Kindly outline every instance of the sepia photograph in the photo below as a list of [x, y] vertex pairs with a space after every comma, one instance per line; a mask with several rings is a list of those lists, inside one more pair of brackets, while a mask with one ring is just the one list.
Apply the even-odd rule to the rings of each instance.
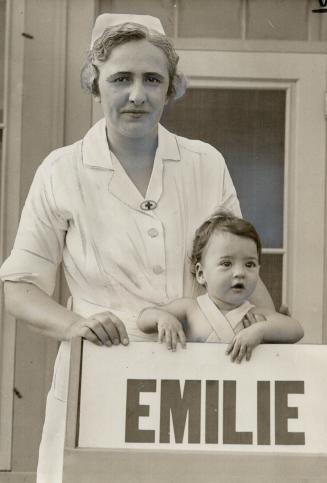
[[327, 472], [327, 297], [326, 238], [327, 0], [0, 0], [0, 483], [325, 483]]

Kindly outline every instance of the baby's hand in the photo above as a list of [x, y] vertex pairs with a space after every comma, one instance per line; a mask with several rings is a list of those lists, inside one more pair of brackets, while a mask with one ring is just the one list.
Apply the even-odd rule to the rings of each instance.
[[183, 348], [186, 348], [186, 338], [184, 332], [183, 327], [180, 321], [176, 317], [169, 313], [162, 310], [157, 322], [158, 336], [158, 342], [160, 343], [165, 342], [168, 350], [176, 351], [177, 344], [178, 340]]
[[246, 360], [250, 360], [253, 349], [258, 345], [263, 342], [264, 336], [264, 322], [262, 323], [257, 323], [246, 328], [241, 330], [238, 334], [236, 334], [232, 342], [227, 346], [226, 354], [231, 354], [231, 361], [240, 363], [245, 355], [246, 356]]

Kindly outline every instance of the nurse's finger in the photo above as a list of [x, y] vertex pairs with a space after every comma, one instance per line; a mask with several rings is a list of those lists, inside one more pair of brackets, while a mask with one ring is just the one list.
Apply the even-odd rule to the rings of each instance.
[[116, 328], [118, 331], [120, 340], [123, 345], [128, 345], [129, 341], [129, 339], [127, 331], [125, 325], [115, 314], [111, 313], [111, 317], [114, 324], [115, 324]]
[[128, 345], [129, 341], [127, 331], [124, 324], [116, 315], [111, 312], [107, 312], [107, 317], [105, 321], [105, 326], [107, 327], [106, 323], [109, 321], [114, 325], [109, 324], [109, 333], [111, 338], [111, 331], [113, 326], [116, 330], [115, 335], [116, 338], [118, 334], [118, 343], [122, 343], [124, 345]]
[[100, 346], [104, 345], [102, 343], [97, 336], [93, 331], [93, 330], [86, 326], [83, 326], [78, 333], [78, 337], [79, 336], [99, 346]]
[[[101, 342], [101, 343], [105, 345], [110, 346], [114, 343], [114, 339], [111, 338], [111, 336], [105, 328], [103, 324], [99, 321], [96, 319], [89, 319], [88, 323], [88, 327], [92, 330]], [[116, 342], [117, 345], [120, 342]]]
[[243, 324], [245, 329], [246, 328], [255, 323], [256, 323], [256, 319], [254, 315], [254, 314], [250, 313], [247, 313], [243, 319]]
[[243, 326], [245, 328], [249, 327], [251, 324], [251, 323], [248, 318], [247, 315], [245, 315], [242, 320]]
[[99, 321], [102, 325], [112, 343], [116, 345], [120, 344], [120, 341], [123, 345], [127, 345], [129, 341], [127, 333], [124, 325], [122, 321], [111, 312], [107, 311], [93, 315], [92, 319]]
[[180, 342], [181, 345], [185, 350], [186, 346], [186, 337], [184, 332], [182, 329], [178, 331], [178, 335]]
[[114, 345], [119, 345], [120, 341], [119, 333], [118, 332], [114, 324], [110, 319], [107, 319], [101, 323], [99, 322], [105, 331], [108, 337]]

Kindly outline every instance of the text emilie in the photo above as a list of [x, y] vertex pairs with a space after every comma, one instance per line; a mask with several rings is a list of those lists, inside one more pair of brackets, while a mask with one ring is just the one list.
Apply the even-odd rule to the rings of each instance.
[[[125, 443], [155, 443], [156, 429], [139, 429], [139, 418], [148, 417], [150, 413], [150, 405], [140, 404], [140, 394], [144, 392], [156, 392], [160, 384], [160, 419], [158, 423], [159, 443], [172, 443], [172, 432], [176, 443], [183, 443], [185, 428], [188, 424], [188, 444], [228, 444], [249, 445], [253, 444], [253, 431], [236, 431], [236, 422], [237, 408], [236, 393], [237, 383], [233, 380], [205, 380], [185, 380], [183, 392], [180, 380], [166, 379], [159, 381], [152, 379], [127, 379], [127, 390], [125, 426]], [[258, 445], [305, 445], [305, 432], [288, 432], [288, 420], [298, 418], [298, 407], [288, 406], [288, 394], [304, 394], [304, 381], [257, 381], [256, 414], [256, 427], [252, 429], [256, 432], [256, 440]], [[274, 411], [274, 442], [271, 441], [271, 415]], [[218, 441], [218, 424], [222, 424], [222, 441]], [[271, 387], [274, 383], [274, 403], [271, 409]], [[219, 403], [220, 391], [222, 392], [222, 414], [219, 414]], [[204, 429], [201, 433], [201, 414], [204, 410]], [[204, 398], [201, 408], [201, 391], [205, 391]]]

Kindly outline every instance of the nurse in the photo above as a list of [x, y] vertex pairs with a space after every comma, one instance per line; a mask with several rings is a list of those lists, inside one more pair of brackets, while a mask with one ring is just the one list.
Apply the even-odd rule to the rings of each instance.
[[[213, 147], [202, 142], [179, 137], [167, 131], [159, 123], [165, 104], [182, 94], [185, 84], [183, 76], [177, 72], [178, 58], [158, 19], [148, 16], [104, 14], [96, 19], [88, 61], [82, 72], [82, 83], [101, 105], [105, 117], [92, 127], [81, 141], [53, 152], [43, 161], [37, 171], [24, 207], [14, 247], [10, 256], [3, 265], [0, 274], [5, 283], [6, 304], [9, 311], [41, 333], [62, 341], [55, 364], [53, 383], [48, 396], [45, 422], [39, 456], [37, 483], [58, 483], [62, 481], [62, 472], [70, 340], [78, 335], [98, 345], [125, 344], [127, 358], [129, 341], [150, 338], [137, 330], [136, 321], [139, 310], [150, 305], [161, 305], [183, 296], [195, 296], [197, 291], [190, 273], [188, 255], [195, 228], [217, 208], [224, 208], [239, 216], [240, 210], [235, 190], [223, 158]], [[62, 262], [72, 296], [71, 311], [52, 300], [58, 265]], [[252, 300], [256, 305], [270, 307], [271, 299], [261, 283]]]

